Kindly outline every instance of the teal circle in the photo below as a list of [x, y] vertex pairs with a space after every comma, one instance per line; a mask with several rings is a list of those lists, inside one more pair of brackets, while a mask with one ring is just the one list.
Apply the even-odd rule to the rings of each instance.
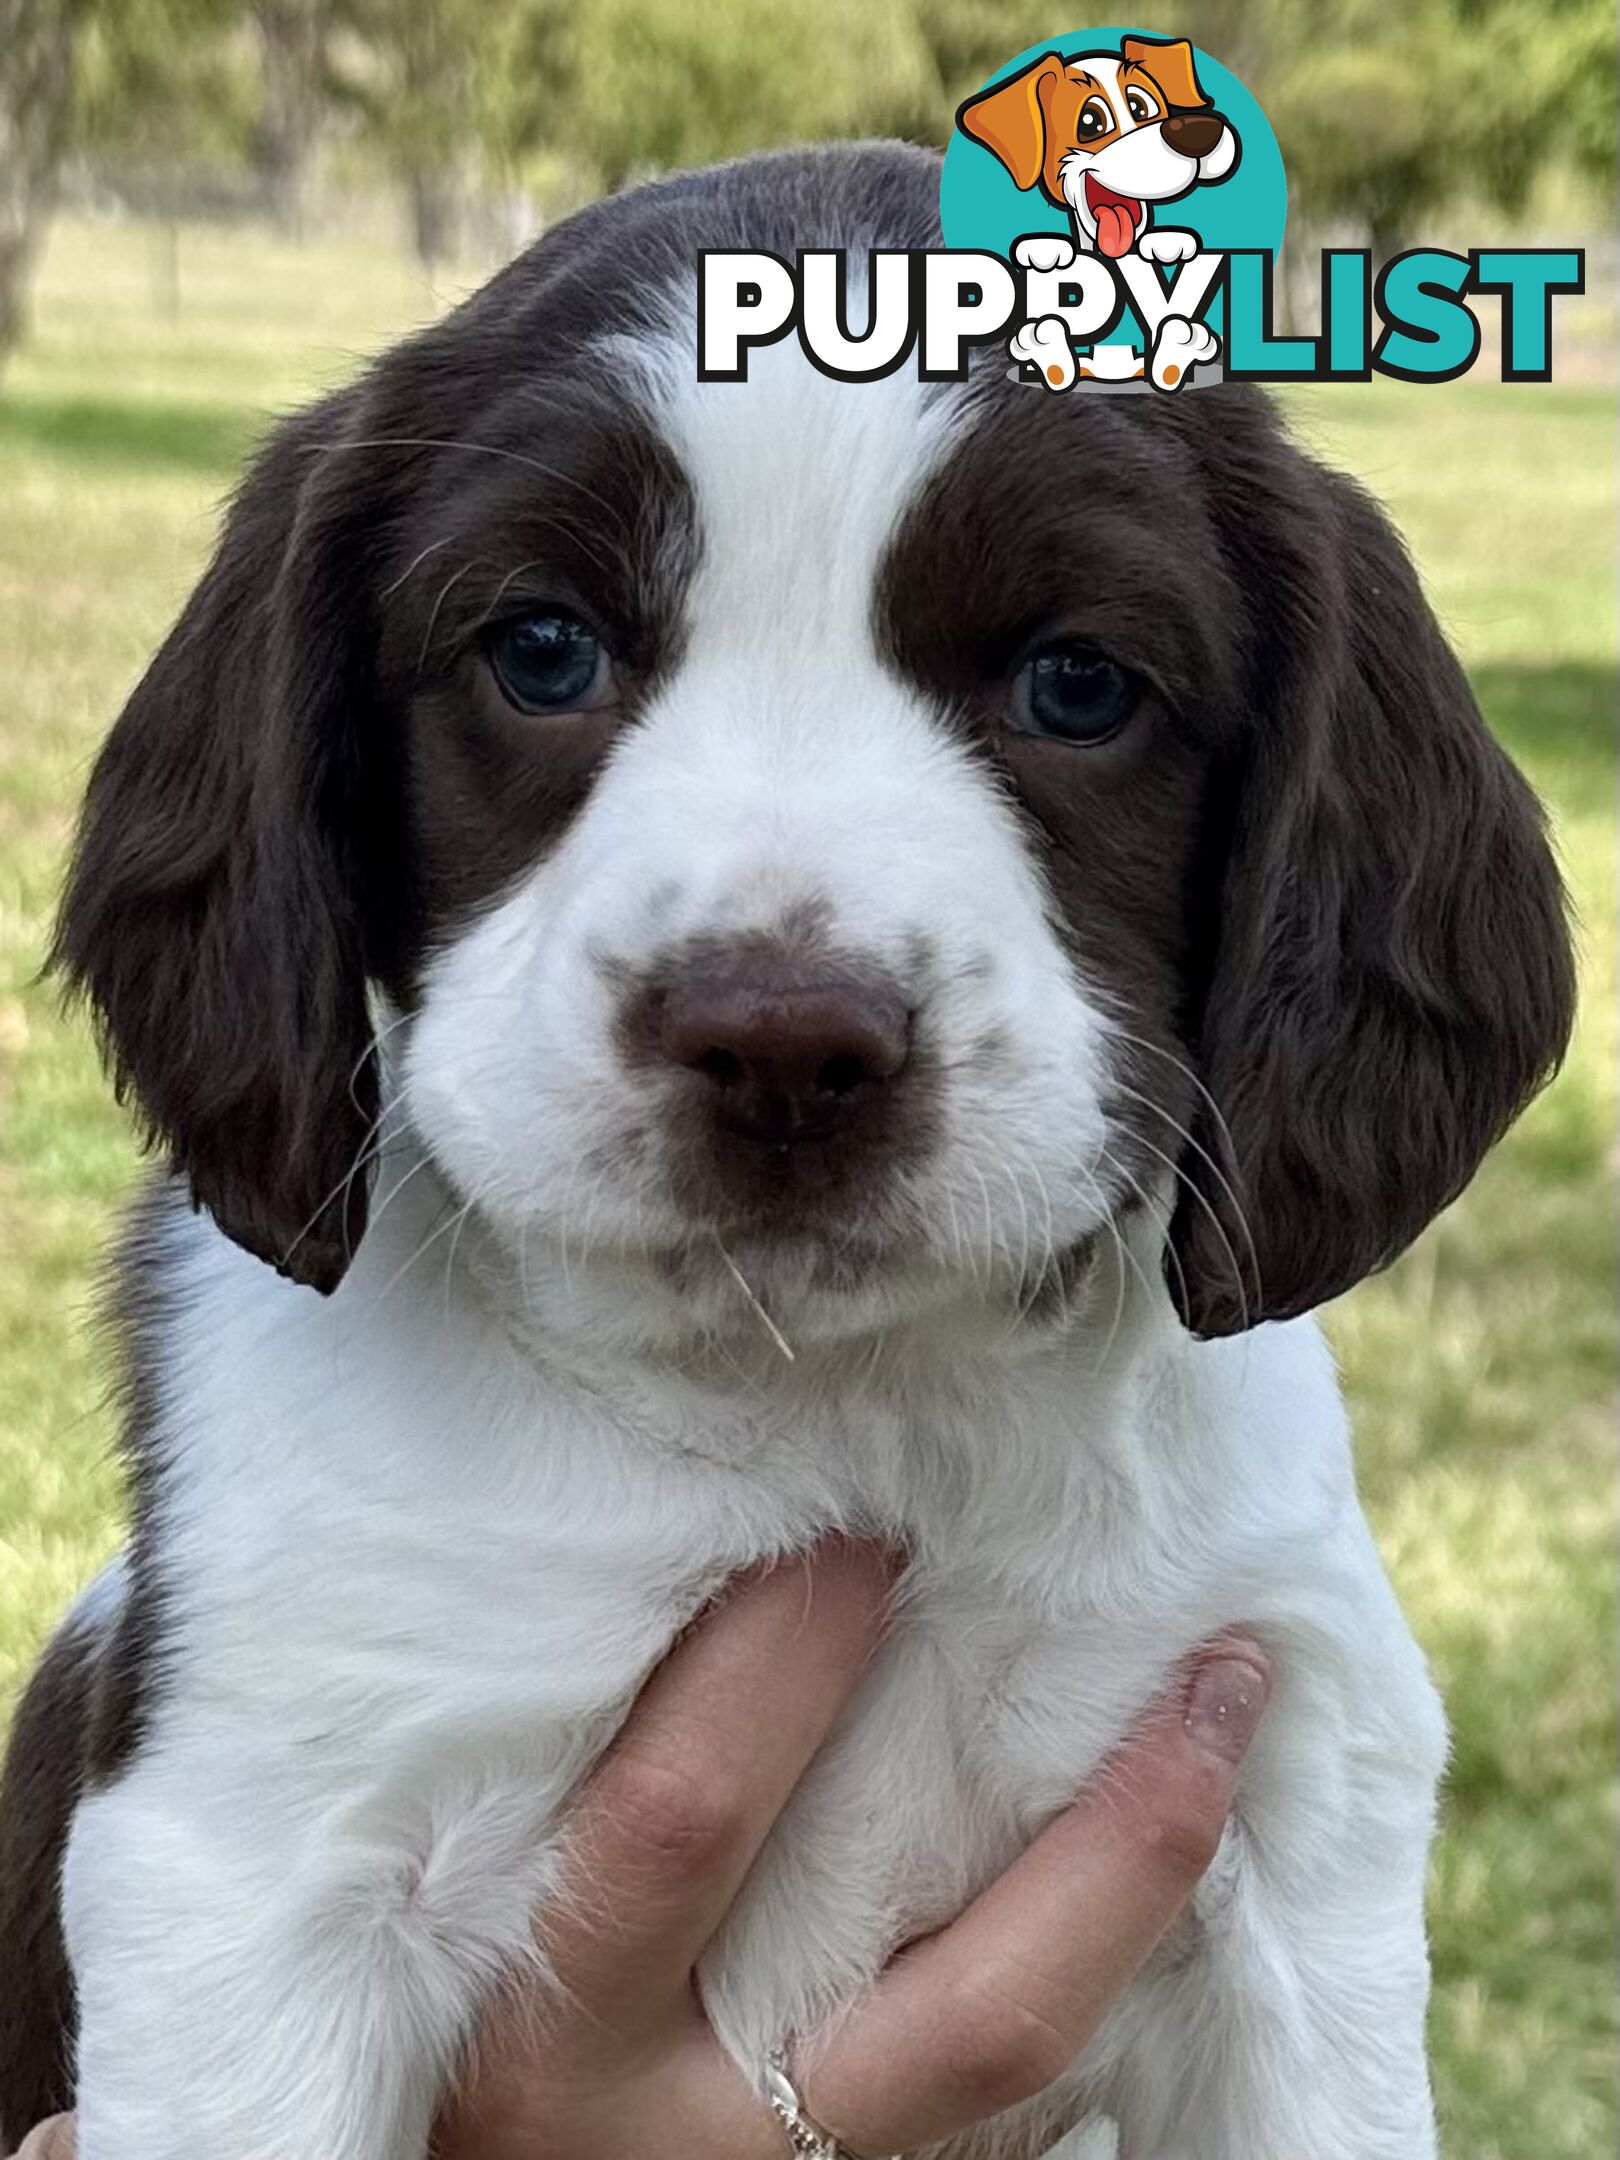
[[[1195, 187], [1176, 202], [1155, 207], [1154, 224], [1196, 232], [1206, 251], [1265, 248], [1275, 254], [1281, 245], [1287, 210], [1286, 180], [1279, 146], [1261, 107], [1242, 82], [1218, 61], [1196, 46], [1192, 47], [1201, 86], [1237, 132], [1242, 147], [1237, 169], [1225, 180]], [[941, 216], [946, 245], [1008, 255], [1019, 236], [1032, 233], [1073, 234], [1070, 216], [1036, 189], [1021, 192], [995, 154], [953, 126], [945, 156], [941, 188]], [[1163, 38], [1166, 33], [1127, 27], [1088, 28], [1033, 44], [987, 78], [982, 89], [1017, 73], [1050, 52], [1067, 59], [1091, 52], [1117, 54], [1125, 36]]]

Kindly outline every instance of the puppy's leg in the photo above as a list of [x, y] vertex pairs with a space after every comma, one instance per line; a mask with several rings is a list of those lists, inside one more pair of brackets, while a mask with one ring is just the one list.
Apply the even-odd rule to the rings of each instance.
[[214, 1767], [210, 1791], [173, 1762], [148, 1771], [138, 1762], [122, 1781], [85, 1803], [69, 1841], [64, 1904], [80, 1995], [79, 2160], [171, 2160], [179, 2152], [267, 2160], [422, 2160], [438, 2099], [454, 2071], [484, 1993], [515, 1961], [532, 1954], [526, 1918], [545, 1881], [532, 1805], [508, 1789], [417, 1819], [404, 1807], [368, 1808], [366, 1820], [294, 1809], [272, 1765], [226, 1792]]
[[1159, 264], [1178, 263], [1190, 260], [1200, 252], [1202, 243], [1196, 234], [1188, 230], [1150, 227], [1141, 234], [1137, 242], [1137, 253], [1145, 259]]
[[1355, 1656], [1323, 1656], [1321, 1638], [1278, 1655], [1279, 1686], [1246, 1770], [1235, 1819], [1187, 1915], [1104, 2030], [1097, 2063], [1122, 2127], [1121, 2160], [1433, 2160], [1436, 2147], [1424, 2037], [1429, 1977], [1422, 1903], [1435, 1788], [1444, 1755], [1444, 1724], [1414, 1645], [1369, 1625]]
[[1184, 387], [1196, 365], [1212, 361], [1220, 352], [1220, 338], [1206, 325], [1172, 313], [1164, 318], [1157, 329], [1147, 372], [1154, 385], [1161, 390], [1173, 391]]
[[1066, 324], [1059, 317], [1049, 317], [1020, 326], [1010, 343], [1008, 352], [1016, 364], [1034, 366], [1047, 388], [1056, 391], [1068, 390], [1076, 379], [1076, 363]]
[[1359, 1899], [1331, 1912], [1246, 1890], [1237, 1894], [1219, 1932], [1178, 1972], [1159, 1972], [1144, 1980], [1131, 2070], [1118, 2093], [1123, 2160], [1435, 2160], [1435, 2130], [1424, 2044], [1427, 1973], [1421, 1930], [1411, 1914], [1377, 1913]]
[[1075, 246], [1063, 236], [1052, 234], [1034, 234], [1021, 237], [1015, 243], [1013, 251], [1014, 260], [1020, 267], [1042, 273], [1049, 273], [1069, 269], [1077, 259]]

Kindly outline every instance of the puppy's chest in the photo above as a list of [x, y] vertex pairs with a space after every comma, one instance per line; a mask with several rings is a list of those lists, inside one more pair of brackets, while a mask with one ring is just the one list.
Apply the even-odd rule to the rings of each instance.
[[[718, 2023], [736, 2046], [755, 2050], [863, 1981], [899, 1942], [942, 1922], [995, 1873], [1108, 1751], [1200, 1625], [1196, 1604], [1153, 1557], [1164, 1530], [1143, 1492], [1083, 1463], [1085, 1407], [1057, 1397], [1012, 1415], [1007, 1400], [922, 1419], [868, 1407], [805, 1406], [767, 1426], [692, 1419], [626, 1446], [621, 1423], [561, 1413], [518, 1434], [464, 1419], [427, 1452], [456, 1468], [428, 1491], [396, 1447], [389, 1473], [336, 1477], [277, 1464], [274, 1492], [230, 1472], [195, 1511], [207, 1538], [184, 1573], [199, 1591], [188, 1647], [203, 1712], [181, 1680], [169, 1731], [219, 1755], [219, 1707], [233, 1711], [226, 1813], [245, 1806], [291, 1868], [311, 1857], [304, 1827], [318, 1821], [345, 1865], [382, 1886], [397, 1880], [396, 1847], [417, 1868], [467, 1820], [522, 1902], [521, 1854], [545, 1839], [671, 1639], [731, 1574], [762, 1554], [797, 1549], [836, 1524], [901, 1538], [912, 1553], [892, 1629], [839, 1727], [784, 1816], [712, 1958], [707, 1981]], [[354, 1448], [348, 1461], [384, 1462], [384, 1450]]]

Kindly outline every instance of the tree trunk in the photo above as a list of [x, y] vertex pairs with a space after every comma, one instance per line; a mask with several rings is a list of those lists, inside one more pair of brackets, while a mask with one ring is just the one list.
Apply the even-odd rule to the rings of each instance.
[[406, 176], [413, 245], [420, 264], [430, 271], [454, 259], [457, 251], [460, 224], [458, 191], [449, 173], [418, 171]]
[[310, 171], [323, 117], [324, 76], [329, 10], [325, 0], [255, 0], [253, 11], [263, 57], [264, 102], [255, 140], [255, 160], [263, 186], [266, 211], [279, 229], [295, 238], [302, 238], [307, 218]]
[[25, 329], [29, 278], [53, 200], [58, 168], [71, 118], [76, 42], [89, 12], [90, 0], [0, 0], [0, 360], [16, 344]]
[[1375, 215], [1369, 222], [1368, 238], [1374, 276], [1388, 263], [1406, 250], [1407, 244], [1403, 229], [1393, 218]]

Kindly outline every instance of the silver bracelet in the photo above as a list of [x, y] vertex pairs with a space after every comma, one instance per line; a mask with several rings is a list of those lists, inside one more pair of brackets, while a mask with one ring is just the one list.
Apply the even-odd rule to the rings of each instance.
[[[766, 2069], [766, 2085], [769, 2104], [786, 2131], [790, 2152], [800, 2160], [859, 2160], [841, 2142], [808, 2114], [790, 2075], [782, 2051], [774, 2051], [768, 2059]], [[892, 2160], [901, 2160], [901, 2156], [892, 2156]]]

